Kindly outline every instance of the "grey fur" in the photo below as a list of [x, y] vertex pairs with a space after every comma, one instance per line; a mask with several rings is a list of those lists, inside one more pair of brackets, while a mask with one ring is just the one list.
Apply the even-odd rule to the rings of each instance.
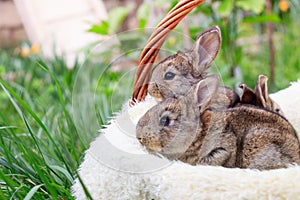
[[[184, 52], [178, 52], [177, 54], [170, 56], [158, 64], [153, 70], [148, 89], [149, 94], [154, 97], [159, 101], [160, 101], [175, 94], [178, 95], [184, 95], [190, 91], [191, 87], [207, 76], [207, 70], [218, 54], [221, 44], [221, 36], [220, 29], [216, 26], [214, 26], [200, 34], [195, 43], [193, 48]], [[234, 91], [229, 88], [220, 86], [212, 102], [211, 107], [216, 109], [221, 108], [233, 107], [239, 99], [238, 95]], [[171, 79], [166, 79], [166, 73], [171, 73], [175, 76]]]
[[162, 155], [172, 160], [179, 160], [194, 165], [212, 165], [228, 167], [252, 168], [261, 170], [281, 168], [287, 167], [291, 164], [300, 164], [300, 152], [299, 141], [294, 129], [288, 121], [282, 116], [270, 111], [251, 106], [240, 106], [221, 110], [211, 109], [211, 102], [218, 90], [219, 86], [219, 78], [215, 75], [211, 75], [195, 84], [186, 96], [175, 96], [167, 98], [163, 101], [152, 108], [139, 120], [136, 130], [136, 135], [141, 144], [147, 148], [149, 152]]
[[268, 77], [264, 75], [259, 75], [258, 79], [256, 83], [255, 89], [254, 91], [245, 84], [240, 84], [240, 87], [243, 91], [240, 98], [240, 103], [243, 104], [248, 104], [260, 107], [277, 113], [283, 116], [285, 115], [279, 105], [270, 98], [268, 92], [268, 88], [267, 83]]

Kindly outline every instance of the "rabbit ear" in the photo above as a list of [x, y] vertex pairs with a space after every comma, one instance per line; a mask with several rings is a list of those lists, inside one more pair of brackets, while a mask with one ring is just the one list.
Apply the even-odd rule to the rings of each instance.
[[197, 105], [199, 107], [201, 107], [201, 111], [205, 109], [213, 96], [216, 92], [219, 85], [220, 79], [219, 81], [219, 76], [215, 75], [212, 75], [208, 76], [199, 82], [196, 87], [195, 93]]
[[217, 55], [220, 49], [221, 45], [221, 32], [219, 26], [215, 26], [211, 28], [200, 34], [197, 39], [195, 45], [193, 49], [194, 65], [195, 66], [194, 73], [200, 75], [208, 68]]
[[268, 80], [267, 76], [263, 75], [259, 75], [258, 79], [256, 84], [255, 91], [257, 101], [257, 105], [258, 104], [264, 107], [264, 108], [268, 108], [268, 103], [272, 103], [269, 101], [271, 101], [269, 97], [268, 92], [267, 80]]
[[251, 104], [255, 105], [256, 101], [256, 95], [254, 91], [245, 84], [240, 84], [239, 86], [243, 91], [240, 98], [241, 103]]

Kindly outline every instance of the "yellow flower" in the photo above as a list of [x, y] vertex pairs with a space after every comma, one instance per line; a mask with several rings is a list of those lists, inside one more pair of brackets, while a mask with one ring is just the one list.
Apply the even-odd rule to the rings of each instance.
[[168, 43], [172, 46], [174, 46], [176, 41], [176, 38], [175, 37], [171, 37], [168, 39]]
[[287, 12], [289, 8], [289, 4], [287, 0], [280, 0], [279, 5], [279, 9], [283, 12]]
[[40, 46], [37, 44], [33, 44], [31, 47], [31, 52], [32, 54], [36, 54], [39, 53], [40, 49]]
[[29, 56], [30, 52], [28, 48], [22, 47], [20, 52], [21, 56], [25, 58]]

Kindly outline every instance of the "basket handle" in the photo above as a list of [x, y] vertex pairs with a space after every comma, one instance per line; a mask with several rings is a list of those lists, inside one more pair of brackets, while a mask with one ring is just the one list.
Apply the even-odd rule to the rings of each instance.
[[140, 101], [144, 100], [147, 94], [148, 85], [150, 74], [151, 69], [157, 55], [162, 45], [166, 38], [169, 34], [186, 15], [198, 5], [206, 0], [180, 0], [177, 4], [166, 16], [157, 26], [152, 34], [148, 40], [146, 45], [141, 54], [138, 62], [138, 66], [135, 75], [134, 79], [132, 101], [131, 99], [130, 105], [132, 105], [136, 102], [140, 102]]

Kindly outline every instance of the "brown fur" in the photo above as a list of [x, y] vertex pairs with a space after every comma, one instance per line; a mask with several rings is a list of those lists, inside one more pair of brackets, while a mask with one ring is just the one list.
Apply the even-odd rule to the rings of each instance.
[[210, 106], [211, 101], [218, 89], [218, 78], [215, 76], [209, 76], [193, 87], [193, 89], [188, 95], [184, 96], [171, 97], [166, 99], [149, 110], [140, 120], [137, 125], [137, 137], [141, 143], [152, 153], [160, 154], [170, 159], [180, 160], [193, 165], [214, 165], [228, 167], [252, 168], [262, 170], [286, 167], [291, 164], [300, 164], [300, 152], [299, 141], [293, 128], [285, 118], [275, 113], [255, 107], [243, 106], [219, 110], [211, 109]]
[[[191, 87], [207, 76], [207, 70], [218, 54], [221, 44], [221, 34], [218, 27], [212, 27], [199, 35], [193, 48], [184, 52], [180, 52], [167, 58], [158, 64], [153, 70], [148, 89], [149, 94], [154, 97], [159, 101], [160, 101], [173, 95], [186, 95], [191, 89]], [[232, 89], [220, 86], [211, 103], [211, 107], [215, 109], [233, 107], [239, 100], [238, 96]], [[166, 79], [165, 75], [172, 72], [175, 76], [171, 79]]]
[[256, 83], [255, 89], [253, 90], [250, 88], [245, 84], [241, 84], [240, 87], [243, 91], [240, 98], [240, 103], [238, 104], [247, 104], [257, 106], [277, 113], [283, 116], [284, 114], [282, 110], [279, 105], [270, 98], [268, 92], [267, 80], [268, 80], [267, 76], [263, 75], [259, 75], [258, 79]]

